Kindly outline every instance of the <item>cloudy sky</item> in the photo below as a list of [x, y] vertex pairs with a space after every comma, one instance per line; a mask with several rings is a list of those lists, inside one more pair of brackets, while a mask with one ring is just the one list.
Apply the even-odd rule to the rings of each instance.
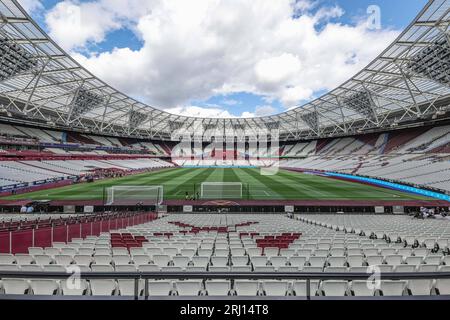
[[18, 0], [59, 45], [90, 71], [114, 87], [143, 102], [170, 112], [192, 116], [221, 117], [248, 117], [275, 114], [305, 103], [336, 87], [361, 69], [389, 45], [426, 4], [425, 0], [169, 0]]

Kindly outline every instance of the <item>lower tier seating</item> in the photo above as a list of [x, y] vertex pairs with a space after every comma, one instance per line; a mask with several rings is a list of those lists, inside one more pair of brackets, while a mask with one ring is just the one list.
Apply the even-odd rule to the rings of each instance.
[[[249, 214], [207, 215], [172, 214], [150, 222], [85, 238], [73, 239], [70, 243], [59, 242], [48, 248], [30, 247], [27, 254], [0, 254], [0, 272], [5, 271], [115, 272], [180, 272], [186, 275], [183, 279], [165, 279], [149, 280], [149, 295], [162, 296], [167, 295], [254, 296], [258, 295], [277, 296], [293, 295], [306, 296], [306, 281], [302, 279], [278, 280], [230, 279], [208, 279], [208, 272], [342, 272], [362, 273], [407, 272], [450, 272], [450, 260], [445, 246], [434, 246], [438, 243], [448, 243], [450, 221], [442, 221], [433, 246], [427, 242], [407, 241], [408, 237], [418, 238], [435, 226], [432, 221], [413, 220], [406, 216], [306, 215], [293, 220], [281, 215], [262, 214], [258, 215]], [[319, 296], [387, 296], [414, 295], [450, 295], [450, 281], [446, 279], [395, 280], [382, 279], [376, 284], [366, 280], [315, 280], [311, 282], [311, 294]], [[0, 283], [0, 292], [7, 294], [63, 295], [134, 295], [134, 281], [121, 279], [89, 280], [88, 274], [75, 286], [66, 280], [16, 279], [3, 278]], [[204, 279], [189, 279], [189, 272], [206, 272]], [[144, 281], [140, 280], [139, 295], [144, 294]], [[379, 229], [383, 224], [387, 231], [381, 235]], [[386, 237], [387, 234], [400, 237]]]

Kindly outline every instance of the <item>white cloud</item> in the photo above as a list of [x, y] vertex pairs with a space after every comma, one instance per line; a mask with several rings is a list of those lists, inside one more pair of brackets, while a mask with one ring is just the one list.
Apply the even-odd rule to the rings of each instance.
[[64, 1], [58, 3], [46, 16], [45, 20], [47, 25], [50, 30], [50, 36], [65, 49], [68, 50], [85, 46], [88, 42], [93, 42], [97, 43], [103, 41], [108, 31], [121, 28], [121, 23], [116, 18], [113, 12], [110, 11], [95, 2], [78, 3], [70, 1]]
[[192, 106], [180, 106], [166, 109], [166, 111], [179, 115], [198, 117], [226, 118], [235, 118], [239, 117], [243, 118], [260, 117], [271, 115], [275, 113], [278, 110], [270, 105], [256, 106], [253, 112], [245, 111], [238, 115], [233, 114], [223, 108], [219, 106], [210, 106], [206, 107]]
[[287, 108], [294, 106], [300, 101], [308, 100], [312, 97], [313, 93], [314, 92], [310, 89], [306, 88], [302, 86], [297, 86], [293, 87], [287, 88], [283, 91], [281, 98], [280, 99]]
[[256, 116], [255, 113], [246, 111], [242, 113], [241, 117], [244, 118], [254, 118]]
[[234, 99], [226, 99], [221, 102], [224, 104], [230, 106], [234, 106], [242, 104], [242, 102]]
[[277, 109], [269, 105], [265, 105], [263, 106], [257, 106], [255, 109], [255, 113], [253, 113], [257, 116], [261, 116], [259, 117], [273, 115], [277, 110]]
[[299, 58], [289, 53], [283, 53], [283, 54], [258, 61], [255, 66], [255, 70], [256, 80], [263, 86], [267, 86], [267, 89], [271, 90], [274, 86], [276, 87], [280, 85], [285, 83], [300, 72], [301, 68], [301, 64]]
[[[99, 0], [87, 3], [80, 3], [67, 0], [58, 4], [47, 14], [46, 19], [52, 37], [66, 49], [72, 50], [103, 41], [112, 30], [128, 28], [137, 34], [144, 45], [139, 49], [119, 48], [106, 52], [83, 55], [75, 53], [75, 58], [96, 75], [117, 88], [154, 106], [177, 112], [190, 113], [194, 115], [228, 116], [223, 109], [199, 108], [190, 106], [190, 101], [200, 101], [215, 95], [225, 95], [238, 92], [246, 92], [263, 96], [268, 103], [278, 98], [288, 109], [311, 98], [315, 92], [332, 89], [356, 73], [375, 57], [398, 35], [397, 31], [387, 30], [369, 31], [363, 21], [355, 26], [342, 24], [329, 19], [341, 17], [343, 11], [338, 7], [319, 8], [314, 15], [309, 11], [317, 2], [306, 0], [294, 2], [290, 0], [243, 0], [239, 1], [217, 0], [201, 0], [197, 1], [175, 0], [168, 1], [156, 0], [147, 1], [135, 0]], [[80, 29], [75, 28], [79, 11], [82, 22]], [[291, 19], [295, 12], [298, 18]]]
[[40, 11], [44, 8], [40, 0], [19, 0], [19, 4], [29, 13], [32, 14], [36, 12]]
[[334, 7], [324, 7], [318, 10], [314, 16], [315, 21], [318, 22], [325, 20], [329, 20], [329, 19], [341, 17], [344, 13], [344, 12], [340, 7], [336, 6]]
[[179, 115], [195, 117], [202, 117], [223, 118], [236, 118], [226, 110], [219, 108], [207, 108], [195, 106], [181, 106], [178, 107], [166, 109], [166, 111]]
[[317, 2], [315, 2], [308, 0], [298, 0], [293, 3], [293, 7], [295, 11], [295, 12], [300, 13], [310, 10], [316, 6]]

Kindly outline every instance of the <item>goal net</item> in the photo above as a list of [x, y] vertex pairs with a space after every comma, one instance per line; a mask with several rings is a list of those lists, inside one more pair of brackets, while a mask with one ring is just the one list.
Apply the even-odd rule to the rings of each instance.
[[203, 199], [241, 199], [243, 195], [243, 186], [241, 182], [202, 182], [201, 185], [201, 190], [200, 197]]
[[113, 186], [106, 189], [106, 198], [105, 205], [135, 205], [139, 203], [145, 205], [160, 205], [163, 201], [163, 186], [133, 186], [124, 185], [120, 186]]

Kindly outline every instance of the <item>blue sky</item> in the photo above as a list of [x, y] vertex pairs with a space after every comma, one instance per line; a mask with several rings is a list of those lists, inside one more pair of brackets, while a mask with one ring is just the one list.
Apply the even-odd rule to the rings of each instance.
[[[55, 0], [42, 0], [31, 13], [41, 26], [60, 44], [90, 70], [109, 83], [128, 94], [154, 106], [164, 108], [173, 112], [188, 113], [190, 106], [196, 106], [208, 114], [216, 112], [234, 116], [252, 116], [279, 113], [290, 107], [301, 105], [338, 85], [377, 55], [399, 32], [405, 28], [426, 4], [427, 0], [380, 0], [376, 1], [362, 0], [300, 0], [311, 5], [292, 19], [300, 19], [305, 15], [317, 17], [321, 11], [326, 11], [328, 16], [319, 20], [309, 32], [315, 36], [318, 42], [329, 37], [324, 31], [331, 26], [340, 26], [343, 32], [358, 32], [367, 38], [367, 43], [355, 42], [354, 46], [370, 46], [370, 49], [342, 51], [342, 55], [349, 54], [358, 61], [354, 66], [344, 66], [341, 74], [325, 79], [326, 63], [317, 63], [313, 56], [307, 56], [308, 46], [293, 48], [288, 42], [285, 49], [275, 47], [265, 50], [263, 46], [255, 49], [254, 56], [261, 55], [251, 62], [251, 51], [245, 59], [241, 57], [239, 48], [231, 54], [227, 48], [233, 46], [233, 38], [220, 39], [225, 42], [212, 49], [206, 46], [204, 52], [194, 46], [185, 57], [168, 52], [167, 59], [176, 60], [170, 68], [171, 72], [166, 72], [163, 65], [152, 57], [162, 54], [155, 49], [175, 47], [184, 41], [180, 28], [168, 13], [165, 27], [143, 26], [146, 22], [145, 17], [121, 16], [120, 8], [115, 12], [107, 8], [104, 17], [92, 18], [87, 25], [92, 28], [84, 30], [85, 36], [75, 43], [66, 43], [74, 34], [69, 25], [64, 35], [66, 14], [62, 7], [70, 5], [88, 10], [105, 10], [100, 0], [59, 1]], [[381, 30], [373, 32], [358, 30], [358, 24], [368, 19], [367, 8], [372, 5], [379, 6], [381, 14]], [[159, 43], [155, 43], [153, 52], [152, 43], [155, 28], [169, 35]], [[153, 12], [171, 12], [164, 6], [170, 6], [163, 2], [150, 8]], [[286, 72], [271, 80], [270, 73], [273, 67], [275, 71], [286, 65]], [[326, 43], [320, 43], [313, 48], [320, 53], [330, 49]], [[107, 63], [122, 67], [123, 78], [117, 76], [117, 70], [106, 67]], [[210, 34], [193, 26], [200, 40]], [[138, 74], [142, 65], [148, 66], [153, 72]], [[251, 34], [249, 42], [268, 34], [262, 30], [260, 35]], [[293, 37], [310, 37], [300, 30]], [[230, 16], [239, 14], [240, 8], [236, 7], [236, 13], [229, 7]], [[130, 86], [130, 79], [134, 79], [141, 86]], [[208, 67], [196, 66], [203, 58]], [[299, 79], [303, 74], [311, 79], [311, 85], [304, 79]], [[287, 74], [292, 64], [296, 74]], [[133, 59], [140, 60], [141, 66], [133, 65]], [[130, 8], [136, 4], [135, 0], [122, 0], [130, 2]], [[94, 9], [85, 9], [87, 4], [94, 4]], [[187, 70], [185, 74], [173, 72], [180, 69]], [[34, 4], [39, 0], [22, 0]], [[139, 71], [131, 75], [125, 72], [132, 72], [133, 68]], [[156, 74], [154, 79], [149, 79], [149, 73]], [[236, 66], [226, 61], [236, 61]], [[211, 62], [206, 61], [214, 54]], [[253, 71], [257, 76], [249, 76]], [[275, 15], [273, 19], [282, 19]], [[239, 39], [245, 45], [245, 39]], [[168, 87], [160, 89], [158, 85]], [[201, 18], [208, 20], [208, 15]], [[188, 20], [185, 25], [191, 26]], [[248, 30], [244, 24], [243, 29]]]

